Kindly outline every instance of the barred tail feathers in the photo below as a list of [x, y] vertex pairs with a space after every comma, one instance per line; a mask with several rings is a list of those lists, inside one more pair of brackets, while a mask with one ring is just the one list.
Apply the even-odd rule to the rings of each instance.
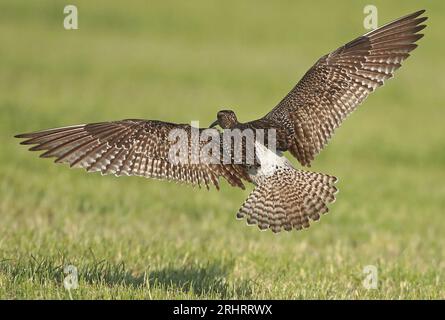
[[338, 181], [336, 177], [324, 174], [306, 171], [298, 170], [288, 167], [283, 167], [274, 172], [274, 174], [264, 178], [251, 193], [242, 206], [237, 214], [238, 219], [247, 218], [247, 224], [252, 225], [256, 224], [262, 230], [270, 229], [275, 233], [279, 232], [283, 229], [287, 231], [294, 229], [298, 230], [310, 227], [310, 222], [319, 220], [321, 215], [328, 212], [328, 204], [334, 202], [337, 191], [335, 184]]

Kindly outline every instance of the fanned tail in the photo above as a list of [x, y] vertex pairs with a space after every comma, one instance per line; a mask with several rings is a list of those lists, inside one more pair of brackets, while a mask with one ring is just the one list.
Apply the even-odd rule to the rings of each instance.
[[337, 189], [334, 184], [338, 181], [336, 177], [319, 173], [298, 170], [288, 167], [284, 167], [279, 169], [272, 175], [264, 179], [251, 193], [242, 206], [237, 214], [237, 218], [240, 219], [247, 217], [247, 223], [250, 225], [257, 224], [261, 230], [271, 229], [275, 233], [279, 232], [283, 229], [287, 231], [294, 229], [298, 230], [310, 227], [310, 221], [316, 221], [320, 219], [320, 215], [327, 213], [329, 209], [327, 205], [335, 201], [335, 196]]

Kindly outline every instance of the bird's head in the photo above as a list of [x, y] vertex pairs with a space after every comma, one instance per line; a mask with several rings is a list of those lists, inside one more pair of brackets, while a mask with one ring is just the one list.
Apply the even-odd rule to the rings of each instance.
[[237, 118], [234, 112], [230, 110], [222, 110], [217, 113], [217, 120], [213, 122], [210, 126], [211, 129], [217, 125], [224, 129], [233, 129], [234, 127], [238, 122]]

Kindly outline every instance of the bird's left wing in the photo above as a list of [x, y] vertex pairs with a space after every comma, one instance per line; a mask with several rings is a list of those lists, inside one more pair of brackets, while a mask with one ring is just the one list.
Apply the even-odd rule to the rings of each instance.
[[424, 35], [417, 33], [426, 27], [422, 24], [428, 17], [419, 17], [425, 12], [422, 10], [393, 21], [350, 42], [318, 60], [316, 64], [311, 68], [291, 91], [265, 118], [282, 125], [288, 135], [288, 149], [302, 165], [309, 166], [311, 162], [327, 143], [336, 128], [340, 126], [342, 122], [367, 96], [388, 79], [392, 77], [394, 72], [417, 46], [415, 42]]
[[[208, 140], [203, 140], [196, 142], [196, 150], [192, 145], [195, 141], [192, 137], [192, 129], [190, 125], [147, 120], [128, 120], [78, 125], [18, 135], [15, 137], [27, 139], [20, 144], [35, 145], [29, 150], [34, 151], [45, 150], [41, 157], [47, 158], [56, 157], [55, 163], [67, 163], [72, 167], [84, 168], [89, 172], [99, 171], [103, 174], [132, 175], [183, 182], [199, 186], [203, 185], [207, 187], [212, 184], [219, 188], [218, 181], [219, 177], [223, 177], [233, 186], [237, 186], [244, 189], [243, 180], [250, 180], [243, 166], [234, 164], [225, 164], [221, 161], [199, 161], [202, 159], [192, 159], [193, 152], [200, 154], [210, 154], [208, 153], [200, 153], [207, 144]], [[186, 152], [181, 160], [179, 155], [177, 161], [172, 161], [171, 149], [178, 141], [168, 135], [175, 129], [182, 130], [186, 139]], [[199, 135], [205, 129], [196, 129]], [[214, 130], [216, 134], [221, 134], [213, 128], [205, 130]]]

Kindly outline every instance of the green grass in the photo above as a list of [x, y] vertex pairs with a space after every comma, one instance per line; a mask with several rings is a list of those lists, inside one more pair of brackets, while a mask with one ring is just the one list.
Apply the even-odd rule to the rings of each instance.
[[[146, 2], [70, 1], [79, 7], [79, 31], [65, 31], [62, 26], [64, 2], [56, 1], [10, 1], [0, 2], [0, 298], [43, 298], [70, 299], [63, 286], [64, 266], [71, 264], [79, 269], [79, 289], [71, 291], [73, 299], [258, 298], [270, 299], [365, 298], [410, 299], [445, 298], [445, 144], [444, 137], [445, 99], [443, 30], [445, 25], [445, 4], [440, 1], [375, 1], [381, 23], [425, 7], [430, 18], [420, 45], [393, 80], [371, 97], [348, 119], [313, 165], [312, 170], [334, 174], [340, 178], [338, 199], [326, 216], [305, 231], [276, 234], [261, 231], [235, 219], [235, 214], [252, 187], [245, 191], [236, 190], [223, 183], [221, 192], [200, 190], [175, 184], [132, 177], [117, 178], [68, 169], [37, 158], [11, 137], [18, 133], [71, 124], [128, 118], [143, 118], [185, 122], [199, 118], [203, 127], [211, 123], [222, 106], [235, 109], [242, 121], [261, 116], [269, 111], [319, 57], [363, 32], [363, 8], [369, 1], [342, 1], [324, 4], [313, 1], [259, 2], [226, 1], [217, 6], [208, 1]], [[365, 265], [376, 265], [379, 272], [378, 290], [366, 290], [362, 285]]]

